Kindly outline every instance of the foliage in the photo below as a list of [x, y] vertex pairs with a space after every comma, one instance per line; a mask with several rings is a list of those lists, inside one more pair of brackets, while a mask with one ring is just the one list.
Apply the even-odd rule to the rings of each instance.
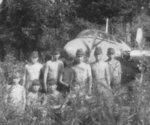
[[[75, 98], [69, 98], [73, 96], [68, 96], [69, 101], [67, 103], [61, 102], [56, 101], [54, 105], [57, 103], [64, 104], [62, 107], [55, 109], [52, 108], [52, 104], [54, 103], [50, 97], [47, 105], [39, 105], [39, 104], [32, 106], [26, 108], [26, 112], [23, 115], [19, 116], [8, 110], [5, 104], [4, 99], [6, 92], [6, 86], [9, 82], [8, 80], [4, 81], [0, 88], [0, 116], [1, 116], [0, 120], [0, 124], [7, 125], [12, 124], [30, 125], [28, 124], [35, 125], [86, 125], [100, 125], [98, 124], [107, 125], [148, 125], [150, 124], [149, 115], [150, 117], [150, 112], [149, 108], [150, 104], [150, 92], [149, 94], [150, 87], [149, 83], [150, 79], [150, 74], [149, 67], [147, 67], [147, 70], [144, 70], [144, 79], [141, 85], [140, 80], [140, 74], [137, 76], [135, 81], [133, 81], [117, 90], [114, 94], [113, 102], [106, 99], [103, 95], [99, 95], [98, 93], [94, 93], [90, 98], [85, 97], [81, 98], [78, 96]], [[8, 61], [1, 65], [4, 72], [7, 72], [6, 67], [9, 69], [10, 74], [13, 73], [13, 69], [15, 70], [19, 68], [23, 67], [23, 63], [14, 61], [14, 63], [10, 62]], [[10, 77], [6, 75], [7, 76], [1, 76], [1, 78], [4, 77], [7, 79]], [[149, 62], [146, 62], [145, 65]], [[150, 60], [145, 60], [148, 61]]]
[[[48, 50], [52, 51], [57, 47], [62, 47], [68, 41], [76, 36], [81, 31], [85, 29], [92, 28], [104, 29], [104, 24], [107, 17], [111, 18], [112, 25], [116, 28], [120, 22], [132, 22], [134, 24], [133, 31], [135, 35], [135, 29], [139, 26], [138, 17], [140, 15], [142, 19], [142, 26], [146, 27], [146, 32], [148, 32], [149, 20], [149, 10], [146, 15], [141, 15], [141, 7], [148, 9], [149, 0], [91, 0], [37, 0], [5, 0], [1, 7], [0, 18], [0, 50], [3, 56], [5, 54], [4, 62], [1, 63], [0, 76], [0, 124], [5, 125], [13, 124], [34, 125], [57, 125], [61, 124], [66, 125], [97, 125], [101, 124], [114, 125], [150, 125], [150, 109], [149, 111], [150, 102], [149, 91], [150, 87], [149, 83], [150, 73], [148, 69], [144, 74], [144, 79], [141, 85], [139, 76], [133, 81], [127, 85], [120, 88], [114, 95], [114, 102], [110, 105], [102, 95], [95, 94], [91, 98], [87, 99], [78, 97], [68, 102], [66, 106], [59, 109], [51, 109], [51, 101], [46, 105], [42, 106], [27, 107], [26, 112], [21, 116], [17, 116], [14, 114], [9, 112], [4, 102], [4, 98], [6, 93], [6, 84], [9, 84], [11, 79], [12, 73], [17, 70], [21, 70], [23, 75], [23, 68], [25, 63], [18, 61], [20, 50], [23, 52], [25, 59], [32, 50], [38, 50], [39, 52]], [[116, 30], [117, 35], [121, 35]]]
[[[9, 48], [15, 48], [16, 54], [17, 59], [21, 59], [22, 54], [24, 59], [28, 59], [27, 58], [29, 54], [32, 50], [37, 50], [40, 52], [48, 50], [53, 51], [53, 48], [57, 47], [62, 48], [66, 42], [73, 38], [81, 31], [88, 28], [98, 28], [103, 30], [105, 26], [105, 20], [108, 16], [110, 19], [110, 30], [112, 30], [114, 34], [124, 37], [125, 33], [121, 31], [121, 27], [117, 24], [125, 24], [128, 22], [138, 24], [134, 19], [139, 15], [141, 11], [141, 7], [144, 7], [146, 12], [148, 9], [149, 1], [145, 0], [119, 0], [121, 1], [115, 0], [100, 0], [102, 1], [94, 0], [90, 1], [90, 0], [40, 0], [5, 0], [2, 4], [0, 14], [0, 51], [1, 59], [5, 60], [4, 59], [4, 55], [5, 57], [8, 53]], [[137, 28], [133, 28], [134, 33]]]
[[[6, 44], [5, 40], [6, 41], [19, 52], [20, 52], [20, 50], [24, 53], [26, 57], [32, 50], [40, 50], [38, 51], [45, 49], [47, 44], [43, 44], [43, 40], [40, 40], [42, 36], [42, 39], [47, 39], [47, 36], [49, 36], [55, 39], [49, 40], [48, 39], [48, 43], [50, 43], [54, 40], [55, 41], [53, 42], [58, 41], [57, 36], [61, 35], [56, 33], [56, 31], [58, 31], [60, 27], [60, 26], [65, 20], [69, 20], [70, 17], [71, 19], [71, 14], [73, 13], [72, 2], [70, 1], [59, 1], [43, 0], [39, 1], [33, 0], [16, 0], [18, 1], [11, 0], [7, 0], [9, 1], [4, 1], [2, 8], [1, 14], [2, 18], [1, 23], [1, 28], [2, 32], [4, 30], [5, 32], [1, 35], [5, 37], [1, 39], [2, 44]], [[6, 37], [5, 33], [10, 34], [12, 35]], [[53, 32], [52, 34], [50, 33]]]

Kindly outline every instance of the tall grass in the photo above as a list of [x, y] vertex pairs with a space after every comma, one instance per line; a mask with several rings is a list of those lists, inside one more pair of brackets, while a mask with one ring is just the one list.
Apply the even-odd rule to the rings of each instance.
[[23, 115], [17, 115], [14, 113], [9, 111], [7, 106], [5, 104], [4, 99], [6, 92], [6, 85], [10, 83], [12, 73], [16, 69], [22, 69], [22, 73], [23, 71], [24, 63], [19, 62], [15, 61], [7, 61], [1, 64], [1, 69], [0, 80], [1, 81], [0, 88], [0, 125], [150, 125], [150, 91], [150, 86], [149, 82], [150, 74], [148, 70], [144, 74], [144, 79], [142, 85], [140, 85], [140, 80], [137, 76], [136, 80], [131, 82], [126, 86], [121, 87], [114, 95], [113, 102], [111, 103], [102, 95], [95, 93], [92, 97], [88, 99], [76, 97], [77, 98], [72, 99], [67, 103], [65, 107], [56, 109], [51, 108], [51, 100], [45, 105], [36, 105], [28, 107]]

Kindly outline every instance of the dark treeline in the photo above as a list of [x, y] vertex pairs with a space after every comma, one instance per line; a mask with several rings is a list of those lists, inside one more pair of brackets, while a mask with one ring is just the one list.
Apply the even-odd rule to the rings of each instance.
[[[106, 17], [110, 19], [110, 32], [115, 35], [125, 37], [127, 33], [135, 33], [135, 28], [140, 24], [139, 17], [144, 18], [140, 15], [143, 15], [145, 20], [141, 22], [150, 22], [148, 16], [150, 10], [149, 9], [150, 4], [148, 0], [3, 0], [0, 11], [0, 59], [3, 60], [5, 59], [6, 55], [14, 53], [16, 58], [20, 60], [26, 59], [31, 51], [36, 50], [40, 53], [47, 51], [53, 51], [54, 48], [58, 47], [62, 48], [66, 42], [74, 38], [78, 33], [84, 29], [91, 28], [95, 28], [104, 29]], [[144, 23], [143, 26], [149, 26], [149, 23]]]

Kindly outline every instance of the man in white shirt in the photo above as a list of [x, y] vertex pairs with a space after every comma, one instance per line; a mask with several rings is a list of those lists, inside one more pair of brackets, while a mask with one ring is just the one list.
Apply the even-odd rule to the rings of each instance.
[[33, 51], [30, 57], [31, 61], [29, 64], [25, 65], [25, 71], [24, 80], [23, 84], [27, 90], [29, 89], [32, 84], [32, 81], [36, 80], [40, 80], [40, 74], [43, 67], [44, 66], [40, 63], [38, 61], [39, 57], [38, 59], [38, 52], [37, 51]]
[[46, 91], [50, 91], [55, 92], [56, 88], [57, 88], [57, 84], [60, 76], [60, 74], [62, 71], [64, 67], [63, 62], [59, 60], [60, 55], [59, 51], [55, 50], [57, 51], [54, 51], [52, 56], [52, 60], [47, 61], [46, 64], [44, 74], [44, 86]]
[[91, 64], [92, 73], [93, 81], [93, 88], [95, 93], [96, 91], [100, 93], [103, 93], [104, 95], [104, 96], [108, 97], [111, 90], [110, 87], [110, 77], [109, 73], [108, 64], [104, 61], [102, 59], [102, 49], [100, 47], [96, 47], [94, 54], [95, 56], [96, 61], [95, 62]]
[[91, 69], [90, 65], [83, 62], [84, 60], [84, 56], [85, 54], [82, 49], [78, 49], [76, 53], [76, 60], [77, 64], [72, 67], [73, 71], [73, 76], [72, 83], [70, 87], [71, 87], [71, 92], [74, 92], [79, 94], [79, 96], [83, 96], [89, 94], [91, 94], [92, 80]]
[[108, 48], [107, 53], [108, 58], [107, 62], [109, 67], [110, 77], [110, 83], [111, 87], [115, 92], [120, 86], [121, 80], [121, 76], [122, 72], [121, 69], [121, 65], [119, 61], [115, 59], [115, 50], [112, 48]]

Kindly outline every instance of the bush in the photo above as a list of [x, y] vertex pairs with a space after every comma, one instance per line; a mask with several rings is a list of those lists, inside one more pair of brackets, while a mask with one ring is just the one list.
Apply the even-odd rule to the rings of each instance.
[[7, 59], [7, 62], [1, 64], [3, 70], [5, 74], [6, 81], [2, 82], [6, 84], [2, 84], [0, 86], [0, 116], [1, 116], [0, 120], [0, 124], [7, 125], [11, 124], [18, 125], [16, 124], [23, 125], [78, 125], [100, 125], [98, 124], [107, 125], [144, 125], [150, 125], [150, 109], [149, 111], [150, 103], [150, 83], [149, 85], [150, 79], [150, 73], [148, 69], [144, 73], [144, 78], [142, 84], [139, 75], [137, 75], [136, 80], [131, 82], [125, 86], [123, 86], [114, 94], [114, 98], [112, 103], [103, 96], [96, 93], [89, 98], [80, 98], [77, 96], [76, 98], [72, 99], [64, 106], [57, 109], [53, 109], [51, 105], [53, 103], [51, 97], [46, 105], [36, 105], [28, 107], [23, 115], [19, 116], [11, 112], [9, 112], [7, 107], [5, 104], [4, 99], [6, 92], [6, 85], [10, 82], [8, 80], [15, 69], [19, 68], [23, 69], [24, 63], [15, 61], [9, 62]]

